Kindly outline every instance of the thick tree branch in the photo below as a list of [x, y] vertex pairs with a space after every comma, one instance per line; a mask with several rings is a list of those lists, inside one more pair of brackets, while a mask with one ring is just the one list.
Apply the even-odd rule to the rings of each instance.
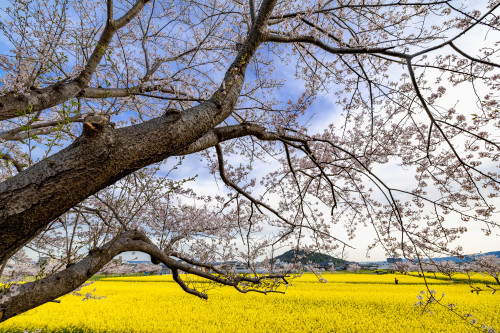
[[237, 138], [252, 135], [262, 140], [273, 141], [281, 139], [278, 134], [266, 131], [265, 127], [254, 123], [244, 123], [242, 124], [215, 128], [208, 132], [202, 137], [188, 146], [183, 150], [179, 152], [179, 155], [186, 155], [201, 151], [211, 147], [213, 147], [222, 142]]
[[90, 252], [88, 256], [64, 270], [42, 279], [23, 284], [19, 295], [12, 297], [5, 302], [0, 304], [0, 322], [4, 321], [24, 312], [69, 293], [80, 286], [116, 256], [123, 252], [130, 251], [140, 251], [148, 254], [167, 266], [173, 271], [175, 281], [187, 292], [207, 300], [207, 295], [188, 287], [180, 277], [177, 271], [181, 270], [223, 285], [237, 287], [242, 282], [247, 282], [257, 285], [264, 280], [274, 280], [285, 281], [286, 275], [265, 275], [252, 277], [239, 275], [233, 276], [221, 274], [214, 275], [199, 269], [193, 264], [186, 264], [172, 259], [157, 247], [142, 233], [138, 231], [128, 231], [119, 235], [103, 246]]
[[110, 24], [114, 24], [113, 9], [113, 0], [107, 0], [107, 20]]
[[101, 99], [110, 98], [116, 98], [127, 97], [144, 93], [151, 92], [159, 92], [173, 95], [178, 94], [182, 96], [189, 96], [182, 92], [178, 92], [173, 89], [168, 88], [163, 85], [152, 85], [150, 86], [142, 87], [136, 86], [128, 88], [110, 88], [88, 87], [80, 92], [79, 96], [85, 98]]
[[35, 236], [49, 222], [86, 198], [126, 175], [142, 167], [162, 160], [172, 155], [204, 134], [214, 125], [213, 120], [220, 111], [213, 103], [207, 102], [177, 115], [166, 115], [141, 124], [116, 130], [99, 119], [85, 118], [83, 134], [73, 144], [0, 184], [0, 226], [2, 233], [0, 240], [0, 262], [7, 258]]
[[252, 25], [254, 24], [255, 20], [255, 1], [253, 0], [249, 0], [249, 8], [251, 20]]

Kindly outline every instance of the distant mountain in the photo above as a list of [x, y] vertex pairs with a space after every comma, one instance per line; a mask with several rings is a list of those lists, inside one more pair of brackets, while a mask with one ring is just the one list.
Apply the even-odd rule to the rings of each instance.
[[[317, 253], [317, 252], [308, 253], [304, 251], [298, 251], [298, 255], [302, 257], [296, 261], [303, 263], [301, 264], [306, 264], [310, 262], [312, 263], [316, 263], [333, 262], [333, 264], [339, 264], [346, 263], [346, 260], [336, 258], [326, 254]], [[296, 255], [296, 250], [289, 250], [281, 255], [274, 258], [276, 261], [279, 260], [283, 262], [287, 262], [290, 263], [294, 262]]]
[[500, 251], [492, 251], [494, 252], [489, 252], [482, 255], [494, 255], [500, 258]]
[[146, 263], [150, 264], [152, 262], [150, 261], [146, 261], [134, 260], [132, 261], [126, 261], [130, 264], [137, 264]]
[[[464, 259], [461, 259], [457, 257], [448, 257], [434, 258], [432, 259], [436, 262], [447, 261], [459, 262], [468, 261], [472, 259], [472, 256], [468, 255], [466, 255]], [[500, 251], [494, 251], [493, 252], [489, 252], [482, 254], [477, 255], [479, 256], [490, 255], [494, 255], [500, 258]]]

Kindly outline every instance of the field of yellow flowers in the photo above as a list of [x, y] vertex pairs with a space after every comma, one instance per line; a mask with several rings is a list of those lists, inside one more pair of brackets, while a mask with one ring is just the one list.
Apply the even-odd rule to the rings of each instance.
[[[472, 332], [480, 330], [483, 323], [498, 330], [500, 326], [500, 295], [489, 292], [471, 293], [469, 285], [441, 279], [429, 279], [429, 287], [436, 290], [436, 298], [440, 299], [444, 293], [443, 304], [454, 303], [458, 314], [473, 314], [465, 320], [442, 306], [433, 305], [428, 313], [423, 313], [422, 308], [414, 306], [420, 291], [425, 289], [422, 277], [396, 274], [377, 275], [373, 274], [332, 274], [322, 274], [329, 283], [320, 283], [314, 274], [306, 274], [293, 281], [293, 286], [288, 287], [285, 294], [241, 294], [227, 287], [210, 289], [208, 302], [185, 293], [169, 276], [105, 278], [85, 288], [97, 295], [107, 296], [103, 299], [82, 301], [82, 297], [68, 296], [61, 297], [61, 303], [49, 303], [0, 324], [0, 332], [32, 332], [38, 329], [42, 332], [247, 332]], [[481, 277], [482, 281], [476, 281], [475, 285], [483, 288], [487, 278]], [[395, 277], [399, 280], [399, 285], [394, 284]]]

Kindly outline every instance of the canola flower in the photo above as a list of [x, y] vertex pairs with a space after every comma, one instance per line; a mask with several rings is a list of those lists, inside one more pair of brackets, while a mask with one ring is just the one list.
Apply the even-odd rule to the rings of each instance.
[[[170, 276], [132, 277], [105, 278], [85, 288], [107, 298], [83, 301], [81, 297], [63, 296], [60, 304], [49, 303], [0, 324], [0, 332], [74, 332], [176, 332], [180, 331], [207, 332], [417, 332], [477, 332], [471, 323], [462, 320], [443, 307], [434, 307], [431, 313], [423, 313], [422, 309], [414, 306], [420, 291], [425, 288], [421, 277], [396, 274], [379, 275], [371, 274], [336, 274], [322, 273], [328, 283], [319, 283], [317, 277], [312, 274], [306, 274], [293, 281], [293, 286], [288, 287], [285, 294], [242, 294], [228, 287], [209, 289], [209, 300], [205, 301], [184, 293]], [[438, 295], [444, 294], [448, 303], [456, 305], [455, 311], [472, 315], [477, 327], [500, 328], [500, 295], [490, 293], [472, 294], [468, 285], [439, 279], [429, 279], [429, 286]], [[399, 285], [394, 284], [395, 277], [399, 280]], [[80, 293], [86, 292], [84, 287]]]

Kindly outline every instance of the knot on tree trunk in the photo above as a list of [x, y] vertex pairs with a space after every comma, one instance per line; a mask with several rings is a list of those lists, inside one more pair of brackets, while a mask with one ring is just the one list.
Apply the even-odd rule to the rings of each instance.
[[168, 118], [169, 121], [176, 121], [180, 119], [182, 115], [181, 111], [180, 111], [176, 109], [166, 109], [164, 115], [164, 117]]
[[89, 115], [84, 118], [83, 125], [83, 134], [86, 135], [94, 135], [100, 133], [104, 129], [110, 125], [110, 122], [108, 117], [102, 116]]

